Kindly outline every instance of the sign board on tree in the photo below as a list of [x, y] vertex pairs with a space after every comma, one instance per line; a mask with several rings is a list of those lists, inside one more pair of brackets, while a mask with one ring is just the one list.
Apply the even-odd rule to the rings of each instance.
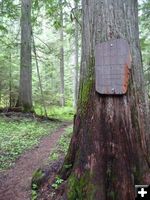
[[95, 54], [95, 64], [96, 84], [96, 91], [101, 94], [116, 95], [121, 95], [126, 93], [127, 92], [129, 79], [131, 64], [131, 60], [130, 49], [127, 41], [123, 39], [118, 39], [114, 40], [111, 40], [106, 42], [100, 43], [96, 45]]

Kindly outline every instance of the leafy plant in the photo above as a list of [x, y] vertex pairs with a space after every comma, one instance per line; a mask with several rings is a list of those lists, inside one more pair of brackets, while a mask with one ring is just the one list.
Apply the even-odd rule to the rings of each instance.
[[35, 171], [32, 176], [32, 196], [31, 200], [37, 200], [38, 194], [38, 192], [37, 192], [42, 179], [44, 176], [44, 172], [40, 169], [39, 169]]
[[[68, 149], [72, 134], [72, 125], [68, 127], [67, 127], [64, 134], [61, 136], [59, 140], [57, 145], [52, 152], [49, 157], [49, 160], [53, 160], [51, 161], [57, 160], [60, 156], [61, 155], [63, 154], [64, 155], [66, 154]], [[71, 167], [69, 163], [68, 165], [65, 166], [69, 168]]]
[[72, 164], [68, 164], [64, 165], [65, 168], [68, 169], [72, 167]]
[[[74, 111], [75, 110], [71, 107], [66, 107], [68, 106], [64, 107], [54, 106], [49, 106], [51, 107], [47, 107], [47, 112], [49, 117], [50, 117], [61, 120], [69, 120], [69, 121], [73, 119]], [[39, 114], [41, 114], [41, 110], [40, 106], [36, 106], [35, 109], [35, 111]]]
[[26, 149], [30, 149], [32, 148], [39, 143], [40, 138], [53, 132], [54, 132], [59, 125], [61, 123], [55, 122], [39, 122], [34, 120], [24, 119], [18, 121], [16, 118], [16, 120], [10, 119], [4, 119], [0, 116], [0, 142], [1, 146], [0, 151], [0, 170], [3, 170], [9, 168], [15, 161]]
[[55, 181], [52, 185], [52, 186], [54, 189], [58, 189], [58, 188], [64, 180], [62, 179], [58, 176], [56, 176], [56, 180]]
[[[36, 184], [36, 189], [37, 187], [41, 181], [44, 176], [44, 172], [40, 169], [39, 169], [35, 171], [32, 176], [32, 189]], [[34, 189], [35, 189], [35, 188], [34, 187]]]
[[57, 152], [53, 151], [51, 155], [51, 160], [53, 160], [53, 161], [57, 160], [59, 156]]
[[31, 195], [31, 200], [36, 200], [38, 196], [37, 193], [37, 185], [36, 184], [32, 184], [32, 195], [31, 193], [32, 197]]

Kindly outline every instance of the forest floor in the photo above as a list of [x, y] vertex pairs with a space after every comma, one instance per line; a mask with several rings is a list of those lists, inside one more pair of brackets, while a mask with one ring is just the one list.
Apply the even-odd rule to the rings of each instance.
[[5, 171], [1, 172], [0, 173], [0, 200], [27, 200], [31, 199], [31, 187], [32, 177], [35, 171], [38, 169], [42, 168], [45, 163], [48, 159], [50, 154], [53, 150], [57, 143], [60, 137], [64, 133], [66, 128], [70, 123], [66, 122], [68, 123], [63, 123], [63, 125], [50, 135], [43, 137], [40, 142], [36, 147], [31, 150], [29, 150], [22, 154], [18, 159], [13, 167]]

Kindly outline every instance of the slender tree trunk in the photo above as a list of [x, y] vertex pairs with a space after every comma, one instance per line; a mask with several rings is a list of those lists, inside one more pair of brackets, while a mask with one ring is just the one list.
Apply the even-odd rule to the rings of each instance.
[[61, 97], [60, 98], [60, 102], [61, 106], [64, 106], [65, 105], [65, 101], [64, 88], [64, 38], [63, 23], [63, 9], [62, 0], [60, 0], [60, 20], [61, 24], [60, 35], [61, 48], [60, 49], [60, 79], [61, 83], [60, 88], [60, 93]]
[[11, 53], [10, 51], [9, 62], [9, 66], [10, 64], [9, 71], [9, 106], [11, 109], [12, 105], [12, 62], [11, 57]]
[[[79, 65], [78, 67], [79, 63], [78, 61], [79, 53], [78, 54], [79, 47], [78, 43], [79, 39], [79, 34], [78, 27], [79, 29], [78, 25], [79, 26], [77, 21], [75, 18], [75, 61], [74, 74], [74, 78], [73, 76], [74, 80], [73, 79], [74, 83], [74, 86], [73, 84], [74, 88], [74, 92], [73, 96], [74, 94], [73, 101], [73, 105], [75, 109], [77, 105], [78, 91], [78, 69]], [[78, 12], [78, 3], [79, 2], [75, 1], [75, 5], [76, 13]], [[76, 16], [77, 18], [79, 17], [77, 16]]]
[[0, 80], [0, 105], [1, 107], [2, 99], [2, 94], [1, 96], [2, 90], [1, 92], [2, 88], [2, 85]]
[[[148, 177], [150, 177], [149, 144], [149, 132], [148, 107], [146, 101], [143, 77], [143, 70], [141, 60], [141, 55], [139, 43], [138, 22], [138, 6], [136, 0], [128, 0], [124, 1], [118, 0], [82, 0], [83, 15], [82, 48], [82, 57], [79, 96], [77, 114], [74, 121], [74, 133], [71, 142], [70, 147], [60, 174], [67, 181], [65, 193], [67, 199], [72, 200], [79, 199], [86, 200], [90, 199], [95, 200], [135, 200], [134, 184], [144, 184], [149, 183]], [[95, 44], [117, 38], [123, 38], [128, 41], [130, 48], [132, 60], [132, 64], [130, 80], [127, 93], [121, 96], [117, 96], [101, 95], [95, 91]], [[70, 169], [65, 168], [66, 165], [71, 165]]]
[[32, 111], [33, 107], [32, 106], [32, 70], [31, 51], [31, 0], [22, 0], [21, 9], [21, 52], [20, 72], [20, 83], [19, 100], [18, 105], [22, 107], [23, 109], [23, 111], [28, 112]]
[[[2, 80], [0, 80], [0, 106], [2, 106]], [[0, 75], [2, 75], [2, 68], [0, 68]]]
[[33, 50], [35, 55], [35, 59], [37, 71], [38, 78], [39, 80], [39, 84], [41, 95], [41, 106], [43, 104], [44, 111], [45, 117], [48, 117], [46, 107], [45, 100], [43, 92], [42, 83], [40, 75], [40, 72], [38, 62], [36, 50], [34, 36], [33, 34]]

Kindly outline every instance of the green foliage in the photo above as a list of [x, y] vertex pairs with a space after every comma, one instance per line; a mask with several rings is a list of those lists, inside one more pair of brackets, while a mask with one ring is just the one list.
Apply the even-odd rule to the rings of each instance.
[[65, 164], [64, 167], [66, 169], [68, 169], [72, 167], [72, 164]]
[[0, 24], [0, 31], [5, 32], [3, 33], [8, 33], [8, 31], [6, 27]]
[[50, 156], [50, 160], [54, 160], [52, 161], [58, 160], [59, 156], [58, 152], [56, 150], [52, 152]]
[[58, 176], [56, 176], [55, 181], [52, 185], [52, 186], [54, 189], [58, 189], [58, 188], [64, 180], [62, 179]]
[[[74, 1], [63, 0], [61, 6], [59, 0], [48, 0], [44, 1], [34, 0], [32, 2], [32, 28], [35, 40], [35, 44], [36, 48], [38, 61], [44, 96], [46, 107], [55, 106], [60, 106], [60, 83], [61, 85], [60, 76], [60, 49], [61, 45], [60, 38], [60, 30], [61, 26], [60, 19], [60, 15], [61, 7], [63, 8], [63, 12], [64, 24], [63, 28], [64, 34], [64, 43], [63, 41], [64, 51], [65, 73], [64, 77], [65, 87], [65, 102], [67, 107], [71, 107], [73, 99], [73, 76], [72, 72], [74, 67], [72, 56], [74, 52], [74, 28], [75, 30], [74, 23], [71, 23], [70, 16], [71, 11], [74, 10], [75, 16], [77, 12], [78, 13], [77, 9], [74, 9]], [[0, 1], [0, 44], [1, 48], [0, 53], [0, 104], [1, 107], [6, 107], [10, 106], [10, 95], [12, 100], [11, 105], [13, 107], [15, 106], [18, 98], [19, 90], [20, 62], [20, 22], [21, 8], [19, 0], [11, 1], [13, 0]], [[35, 61], [35, 57], [32, 52], [32, 94], [33, 104], [42, 106], [42, 102], [41, 95], [39, 88], [39, 83]], [[63, 117], [59, 112], [58, 117]], [[65, 117], [70, 119], [70, 115]]]
[[[63, 154], [64, 155], [66, 154], [69, 146], [72, 135], [73, 129], [72, 131], [72, 126], [70, 126], [66, 128], [65, 133], [61, 136], [57, 145], [52, 152], [49, 157], [50, 160], [55, 161], [53, 160], [58, 160], [59, 157], [61, 157], [59, 156]], [[70, 164], [68, 164], [64, 166], [66, 167], [64, 168], [69, 168], [73, 165]]]
[[35, 189], [34, 186], [35, 184], [38, 188], [38, 186], [40, 182], [44, 176], [44, 172], [40, 169], [39, 169], [35, 171], [32, 176], [32, 188]]
[[20, 7], [19, 9], [19, 4], [18, 0], [13, 1], [11, 0], [4, 0], [0, 2], [0, 16], [6, 17], [14, 19], [17, 19], [18, 18], [20, 13], [19, 11]]
[[150, 0], [145, 0], [141, 5], [140, 3], [139, 10], [140, 10], [142, 14], [141, 13], [140, 19], [142, 23], [142, 25], [143, 25], [145, 29], [149, 29], [150, 31], [150, 22], [149, 24], [150, 18]]
[[150, 38], [149, 34], [150, 30], [150, 0], [144, 0], [139, 6], [139, 10], [140, 16], [139, 14], [140, 30], [140, 40], [142, 51], [143, 67], [144, 65], [145, 78], [146, 88], [148, 92], [149, 96], [150, 94], [150, 55]]
[[3, 170], [9, 168], [15, 161], [15, 159], [19, 157], [19, 155], [23, 153], [26, 149], [30, 149], [34, 146], [38, 144], [40, 138], [51, 133], [56, 130], [56, 129], [59, 125], [59, 123], [53, 122], [43, 122], [33, 121], [29, 119], [24, 119], [20, 121], [10, 120], [6, 119], [6, 120], [0, 117], [0, 142], [1, 146], [0, 153], [0, 170]]
[[43, 180], [45, 174], [44, 173], [41, 169], [39, 169], [35, 171], [32, 176], [32, 182], [31, 186], [32, 190], [31, 196], [31, 200], [37, 200], [38, 196], [38, 192], [37, 192], [42, 180]]
[[69, 127], [65, 130], [65, 134], [61, 136], [58, 145], [59, 143], [59, 149], [62, 153], [66, 154], [67, 152], [70, 141], [72, 134], [72, 127], [73, 126]]
[[117, 199], [117, 193], [115, 191], [111, 191], [108, 193], [108, 197], [109, 197], [113, 200]]
[[38, 188], [36, 184], [32, 184], [32, 189], [31, 193], [32, 191], [31, 196], [31, 200], [37, 200], [38, 195], [37, 192], [37, 188]]
[[[72, 175], [69, 177], [68, 184], [67, 199], [70, 200], [82, 200], [87, 198], [88, 195], [88, 200], [92, 200], [94, 199], [94, 195], [96, 188], [96, 186], [95, 186], [89, 182], [89, 180], [90, 176], [88, 170], [84, 175], [79, 178], [76, 177], [76, 175]], [[85, 195], [87, 192], [87, 196], [85, 196]]]
[[31, 200], [37, 200], [38, 194], [38, 192], [37, 192], [42, 180], [43, 180], [45, 174], [44, 173], [41, 169], [39, 169], [35, 171], [32, 176], [32, 182], [31, 186], [32, 190], [31, 196]]
[[[74, 113], [75, 112], [73, 108], [71, 107], [69, 107], [65, 106], [67, 107], [52, 106], [51, 107], [47, 107], [47, 110], [48, 116], [56, 119], [63, 120], [69, 120], [69, 121], [73, 119]], [[40, 106], [38, 107], [39, 106], [35, 107], [35, 110], [37, 114], [41, 115], [43, 111], [41, 111], [41, 107]]]

